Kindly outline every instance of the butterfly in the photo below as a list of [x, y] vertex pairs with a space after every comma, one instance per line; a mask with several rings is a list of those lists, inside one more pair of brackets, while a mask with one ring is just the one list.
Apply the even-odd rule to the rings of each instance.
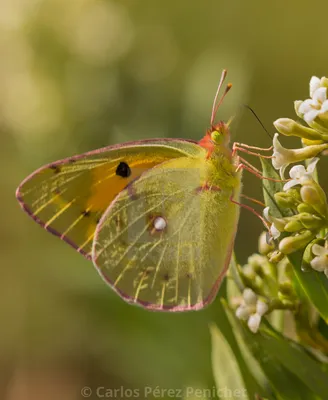
[[217, 101], [219, 91], [227, 73], [223, 71], [212, 109], [211, 127], [200, 141], [181, 139], [159, 139], [136, 141], [107, 147], [51, 163], [37, 170], [24, 180], [17, 189], [17, 198], [23, 210], [45, 229], [66, 242], [92, 262], [105, 282], [125, 300], [150, 310], [167, 311], [184, 311], [201, 309], [212, 302], [225, 275], [230, 261], [239, 217], [242, 167], [238, 156], [229, 147], [230, 132], [228, 123], [214, 123], [216, 112], [231, 84], [227, 85], [224, 95]]

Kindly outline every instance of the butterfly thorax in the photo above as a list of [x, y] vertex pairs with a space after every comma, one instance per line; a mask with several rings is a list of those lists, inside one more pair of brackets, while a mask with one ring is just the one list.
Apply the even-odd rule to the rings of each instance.
[[231, 194], [240, 187], [240, 183], [241, 179], [240, 172], [236, 172], [236, 168], [235, 159], [231, 156], [231, 152], [227, 155], [225, 151], [227, 149], [217, 146], [211, 154], [211, 158], [207, 159], [208, 171], [209, 180], [212, 185], [218, 186], [221, 190], [230, 192]]
[[241, 177], [239, 172], [235, 172], [237, 171], [238, 158], [233, 155], [229, 146], [230, 136], [229, 126], [221, 120], [219, 123], [209, 129], [204, 137], [198, 143], [207, 150], [206, 157], [208, 164], [208, 173], [210, 184], [217, 186], [222, 190], [234, 191], [234, 189], [239, 189]]

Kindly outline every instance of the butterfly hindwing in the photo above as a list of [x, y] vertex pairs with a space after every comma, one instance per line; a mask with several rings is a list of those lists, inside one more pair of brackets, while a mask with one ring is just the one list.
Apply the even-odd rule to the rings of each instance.
[[[239, 212], [238, 207], [228, 200], [232, 192], [226, 192], [214, 187], [210, 188], [204, 185], [208, 172], [205, 158], [188, 158], [184, 157], [166, 162], [144, 173], [137, 181], [133, 182], [119, 194], [103, 216], [97, 228], [93, 245], [93, 261], [103, 278], [127, 301], [139, 304], [150, 309], [176, 311], [198, 309], [211, 302], [225, 273], [230, 258]], [[159, 224], [156, 230], [155, 219]]]
[[133, 142], [118, 146], [112, 146], [53, 163], [41, 168], [24, 180], [17, 190], [17, 197], [23, 209], [38, 223], [52, 233], [58, 236], [67, 242], [88, 258], [90, 258], [92, 243], [96, 227], [102, 215], [117, 195], [130, 183], [139, 178], [142, 173], [170, 159], [189, 156], [193, 157], [203, 151], [195, 142], [183, 140], [173, 140], [157, 139], [138, 142]]

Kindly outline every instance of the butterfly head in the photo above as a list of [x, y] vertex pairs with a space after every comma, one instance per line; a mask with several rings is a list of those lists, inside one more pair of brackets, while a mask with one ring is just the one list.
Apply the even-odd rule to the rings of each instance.
[[230, 90], [233, 84], [228, 83], [225, 89], [223, 94], [219, 98], [219, 94], [227, 74], [227, 70], [223, 70], [215, 97], [213, 103], [211, 116], [210, 123], [211, 128], [207, 132], [205, 136], [198, 143], [207, 150], [207, 158], [211, 157], [212, 153], [219, 148], [222, 150], [225, 148], [224, 152], [228, 151], [228, 147], [230, 140], [230, 133], [229, 126], [232, 120], [231, 118], [227, 123], [223, 122], [224, 121], [215, 122], [217, 112], [225, 97]]
[[209, 132], [209, 135], [211, 140], [214, 144], [215, 145], [222, 146], [226, 146], [229, 144], [230, 138], [230, 133], [229, 126], [230, 120], [228, 123], [222, 122], [224, 121], [219, 121], [219, 123], [215, 124]]
[[207, 158], [209, 158], [215, 151], [223, 148], [227, 149], [229, 148], [230, 136], [229, 122], [227, 123], [220, 121], [214, 125], [209, 129], [207, 131], [205, 136], [197, 143], [201, 146], [207, 150]]

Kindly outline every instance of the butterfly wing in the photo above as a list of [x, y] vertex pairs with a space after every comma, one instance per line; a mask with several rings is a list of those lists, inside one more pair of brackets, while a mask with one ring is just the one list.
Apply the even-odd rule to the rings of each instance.
[[207, 163], [204, 158], [178, 158], [164, 163], [143, 174], [137, 181], [133, 182], [119, 194], [103, 216], [97, 228], [93, 244], [92, 256], [94, 264], [105, 281], [127, 301], [155, 310], [180, 311], [199, 309], [212, 301], [225, 274], [230, 258], [239, 215], [239, 208], [230, 201], [231, 191], [223, 191], [216, 187], [207, 185], [212, 183], [207, 181], [209, 174]]
[[36, 222], [71, 245], [86, 257], [90, 258], [92, 242], [97, 224], [104, 212], [119, 192], [125, 188], [129, 183], [139, 178], [143, 172], [165, 161], [176, 158], [189, 156], [193, 157], [204, 151], [195, 142], [177, 139], [175, 140], [155, 139], [112, 146], [73, 157], [44, 166], [25, 179], [17, 190], [16, 196], [22, 207]]

